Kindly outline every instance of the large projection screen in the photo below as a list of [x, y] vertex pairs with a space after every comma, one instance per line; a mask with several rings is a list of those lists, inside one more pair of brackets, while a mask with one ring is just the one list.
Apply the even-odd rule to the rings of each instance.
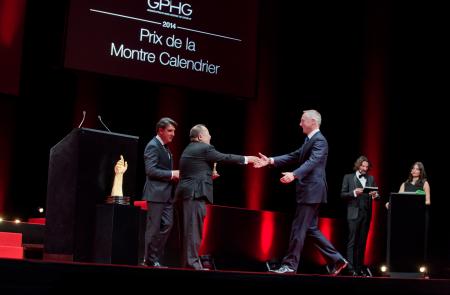
[[257, 13], [258, 9], [257, 0], [216, 0], [212, 1], [198, 0], [77, 0], [70, 2], [65, 49], [65, 66], [68, 68], [144, 80], [245, 97], [254, 97], [256, 80]]

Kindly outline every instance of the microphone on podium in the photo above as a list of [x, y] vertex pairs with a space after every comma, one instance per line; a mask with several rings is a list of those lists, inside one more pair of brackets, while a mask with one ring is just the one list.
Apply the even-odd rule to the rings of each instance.
[[81, 127], [84, 122], [86, 114], [86, 111], [84, 110], [82, 111], [83, 115], [82, 119], [79, 125], [78, 124], [78, 128], [82, 128]]
[[100, 122], [108, 131], [112, 133], [111, 131], [102, 120], [101, 116], [99, 115], [98, 114], [98, 118]]

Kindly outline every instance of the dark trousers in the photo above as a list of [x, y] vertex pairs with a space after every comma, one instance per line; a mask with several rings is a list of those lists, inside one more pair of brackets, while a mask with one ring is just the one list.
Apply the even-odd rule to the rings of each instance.
[[164, 203], [148, 202], [147, 219], [145, 237], [145, 250], [144, 259], [148, 262], [159, 262], [163, 254], [164, 248], [173, 225], [173, 203]]
[[199, 255], [199, 250], [201, 243], [204, 220], [206, 216], [206, 200], [202, 199], [185, 199], [183, 202], [183, 259], [182, 257], [184, 267], [199, 269], [203, 268]]
[[297, 204], [295, 216], [292, 225], [289, 246], [287, 255], [283, 259], [282, 265], [284, 264], [295, 270], [297, 270], [306, 237], [310, 238], [316, 247], [326, 259], [330, 263], [334, 263], [344, 258], [342, 256], [326, 238], [322, 234], [318, 227], [318, 213], [320, 204], [303, 204]]
[[347, 258], [350, 263], [350, 268], [352, 268], [355, 272], [359, 273], [364, 264], [364, 257], [366, 246], [367, 239], [370, 223], [371, 215], [365, 210], [359, 209], [357, 218], [355, 219], [348, 220], [348, 229], [349, 231], [347, 247]]

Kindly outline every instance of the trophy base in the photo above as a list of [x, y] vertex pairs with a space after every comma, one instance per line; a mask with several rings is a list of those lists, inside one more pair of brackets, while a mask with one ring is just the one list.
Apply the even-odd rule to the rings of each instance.
[[118, 196], [107, 196], [105, 203], [108, 204], [115, 204], [126, 205], [130, 205], [130, 197]]

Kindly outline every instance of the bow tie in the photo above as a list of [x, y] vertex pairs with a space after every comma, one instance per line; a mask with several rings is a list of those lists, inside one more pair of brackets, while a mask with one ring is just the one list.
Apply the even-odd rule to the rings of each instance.
[[367, 180], [367, 175], [365, 174], [361, 174], [360, 173], [359, 178], [366, 178]]

